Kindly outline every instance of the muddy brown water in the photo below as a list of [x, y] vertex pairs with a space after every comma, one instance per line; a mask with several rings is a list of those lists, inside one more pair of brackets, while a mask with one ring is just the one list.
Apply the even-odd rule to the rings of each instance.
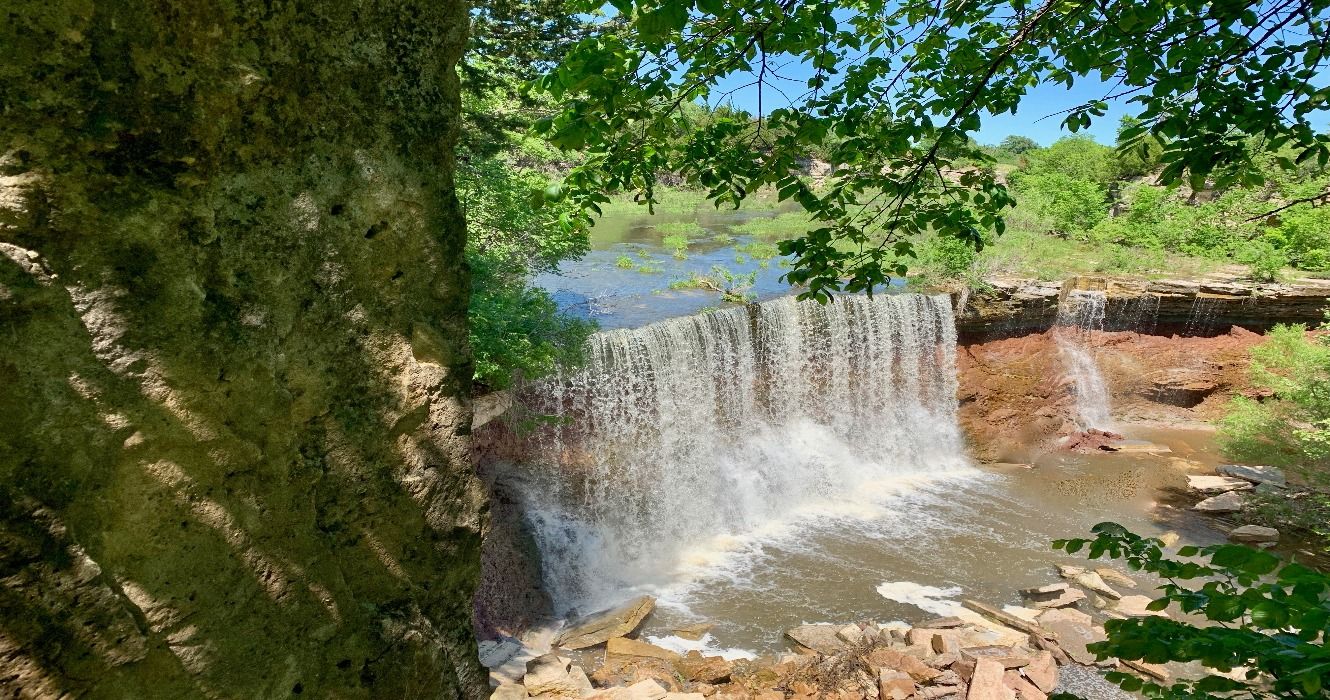
[[[1168, 501], [1185, 487], [1186, 474], [1222, 463], [1210, 431], [1137, 426], [1122, 429], [1129, 438], [1168, 446], [1172, 452], [1080, 454], [1053, 452], [1035, 456], [1032, 467], [983, 467], [964, 475], [905, 488], [884, 502], [880, 512], [824, 515], [784, 532], [735, 543], [731, 551], [708, 551], [688, 578], [666, 582], [652, 591], [661, 601], [641, 634], [665, 644], [683, 644], [670, 636], [672, 627], [703, 621], [715, 624], [707, 648], [770, 654], [787, 648], [782, 631], [801, 623], [898, 620], [918, 621], [944, 612], [964, 597], [996, 605], [1021, 604], [1018, 589], [1058, 581], [1055, 564], [1086, 561], [1051, 549], [1049, 542], [1057, 538], [1086, 537], [1094, 524], [1113, 520], [1145, 536], [1177, 531], [1185, 542], [1206, 545], [1224, 540], [1218, 522]], [[1139, 573], [1130, 573], [1142, 583], [1137, 593], [1152, 594], [1152, 585]]]

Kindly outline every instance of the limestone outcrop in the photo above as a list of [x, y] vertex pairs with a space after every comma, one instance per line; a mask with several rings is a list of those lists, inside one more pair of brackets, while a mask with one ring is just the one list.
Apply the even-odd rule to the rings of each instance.
[[462, 2], [308, 3], [295, 13], [260, 2], [148, 4], [18, 1], [10, 42], [0, 42], [0, 300], [0, 689], [5, 698], [457, 698], [488, 694], [470, 625], [485, 497], [469, 463], [471, 368], [465, 328], [469, 281], [463, 260], [465, 229], [451, 178], [459, 108], [455, 65], [465, 41], [467, 16]]
[[1330, 280], [1305, 278], [1282, 283], [1256, 283], [1233, 276], [1217, 276], [1211, 279], [1189, 280], [1145, 280], [1104, 277], [1075, 277], [1060, 281], [1001, 278], [987, 279], [982, 290], [954, 294], [958, 334], [964, 339], [981, 340], [1043, 332], [1055, 325], [1060, 305], [1072, 291], [1103, 291], [1107, 297], [1109, 330], [1164, 331], [1203, 336], [1238, 326], [1253, 330], [1264, 329], [1278, 323], [1304, 323], [1314, 327], [1324, 321], [1324, 311], [1330, 303]]

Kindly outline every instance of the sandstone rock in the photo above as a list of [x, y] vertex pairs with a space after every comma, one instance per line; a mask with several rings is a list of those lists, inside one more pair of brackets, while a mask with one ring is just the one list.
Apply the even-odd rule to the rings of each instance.
[[1014, 691], [1007, 687], [1004, 682], [1005, 670], [1000, 663], [987, 659], [979, 659], [976, 663], [969, 685], [967, 700], [1015, 700], [1016, 696]]
[[545, 654], [529, 661], [523, 683], [528, 693], [533, 696], [547, 694], [570, 697], [581, 697], [581, 686], [569, 675], [570, 660], [553, 654]]
[[1168, 617], [1167, 613], [1163, 611], [1151, 611], [1146, 608], [1154, 600], [1148, 596], [1140, 595], [1132, 595], [1130, 596], [1125, 596], [1114, 605], [1113, 610], [1129, 617], [1144, 617], [1153, 616]]
[[681, 659], [675, 662], [675, 667], [683, 678], [690, 681], [719, 685], [729, 681], [732, 673], [732, 664], [720, 656], [703, 657], [701, 653], [696, 651], [690, 651]]
[[916, 693], [917, 686], [913, 678], [904, 672], [884, 668], [879, 671], [878, 683], [879, 699], [884, 700], [906, 700]]
[[982, 659], [986, 659], [998, 662], [1006, 669], [1018, 668], [1027, 665], [1030, 661], [1030, 656], [1009, 647], [992, 646], [962, 649], [960, 653], [962, 659], [970, 659], [977, 662]]
[[783, 692], [776, 690], [764, 690], [757, 693], [753, 696], [753, 700], [785, 700], [785, 695]]
[[1047, 700], [1047, 695], [1022, 676], [1018, 671], [1009, 670], [1004, 673], [1004, 684], [1015, 692], [1017, 700]]
[[688, 625], [674, 628], [672, 631], [679, 637], [690, 640], [700, 640], [714, 625], [711, 623], [695, 623], [697, 624]]
[[879, 672], [883, 669], [904, 671], [917, 681], [928, 681], [940, 675], [939, 671], [929, 666], [918, 657], [897, 650], [879, 648], [873, 650], [863, 658], [866, 665]]
[[916, 626], [928, 629], [949, 629], [959, 627], [965, 624], [966, 621], [956, 616], [947, 616], [932, 619], [922, 622]]
[[[666, 693], [663, 698], [663, 700], [703, 700], [705, 696], [699, 692], [695, 692], [693, 693]], [[781, 695], [782, 700], [784, 697], [782, 693]]]
[[1040, 690], [1046, 693], [1052, 692], [1057, 685], [1058, 679], [1057, 665], [1052, 653], [1045, 650], [1037, 653], [1033, 656], [1028, 664], [1020, 669], [1021, 674]]
[[1057, 568], [1060, 576], [1067, 579], [1071, 579], [1086, 572], [1086, 568], [1080, 566], [1059, 564]]
[[1109, 586], [1101, 577], [1097, 572], [1087, 571], [1079, 574], [1073, 577], [1073, 581], [1079, 585], [1112, 600], [1122, 598], [1121, 594]]
[[1145, 453], [1148, 454], [1166, 454], [1171, 452], [1171, 448], [1165, 445], [1141, 441], [1127, 441], [1114, 444], [1111, 448], [1111, 451], [1127, 454]]
[[864, 635], [861, 629], [856, 625], [846, 625], [837, 630], [836, 637], [847, 644], [856, 644], [862, 641]]
[[1257, 484], [1270, 484], [1280, 487], [1286, 486], [1286, 479], [1282, 470], [1276, 467], [1227, 464], [1215, 468], [1219, 475], [1242, 479]]
[[638, 640], [624, 637], [616, 637], [608, 640], [606, 650], [607, 657], [611, 656], [655, 658], [670, 661], [680, 660], [680, 655], [676, 652]]
[[583, 697], [588, 696], [594, 693], [594, 689], [586, 673], [580, 666], [573, 665], [569, 668], [568, 675], [578, 692], [577, 697]]
[[1086, 592], [1072, 588], [1064, 583], [1060, 583], [1033, 589], [1027, 589], [1022, 592], [1036, 608], [1058, 608], [1071, 606], [1087, 598]]
[[516, 684], [502, 684], [493, 690], [489, 700], [524, 700], [528, 697], [526, 687]]
[[574, 626], [559, 635], [554, 641], [554, 645], [567, 649], [580, 649], [604, 643], [615, 637], [622, 637], [634, 631], [654, 608], [655, 599], [650, 596], [640, 596], [619, 607], [597, 613], [578, 621]]
[[1247, 544], [1273, 544], [1279, 542], [1280, 532], [1274, 528], [1255, 525], [1246, 525], [1234, 529], [1228, 533], [1228, 538], [1235, 542]]
[[1160, 541], [1162, 542], [1165, 548], [1173, 548], [1180, 540], [1180, 535], [1175, 532], [1167, 532], [1159, 536]]
[[964, 681], [957, 672], [950, 670], [944, 671], [930, 682], [935, 685], [950, 686], [961, 685]]
[[1195, 504], [1192, 509], [1201, 512], [1213, 514], [1221, 514], [1237, 512], [1243, 509], [1246, 503], [1246, 498], [1240, 491], [1231, 491], [1207, 498]]
[[948, 654], [957, 652], [960, 648], [958, 643], [954, 636], [940, 633], [933, 634], [931, 641], [931, 646], [934, 652], [938, 654]]
[[786, 631], [785, 635], [802, 646], [819, 653], [828, 654], [833, 654], [845, 648], [845, 644], [837, 635], [838, 629], [835, 625], [825, 624], [809, 624], [799, 626]]
[[662, 700], [667, 694], [666, 689], [653, 679], [647, 679], [631, 685], [626, 689], [629, 691], [631, 700]]
[[1114, 569], [1106, 567], [1095, 568], [1095, 572], [1099, 574], [1102, 579], [1111, 584], [1130, 588], [1134, 588], [1138, 585], [1135, 580], [1120, 572]]
[[1199, 475], [1188, 475], [1188, 488], [1195, 492], [1205, 494], [1216, 494], [1238, 490], [1248, 490], [1254, 487], [1252, 483], [1243, 479], [1225, 476]]
[[1078, 611], [1064, 610], [1051, 611], [1040, 616], [1039, 623], [1057, 636], [1059, 646], [1072, 660], [1088, 666], [1095, 662], [1095, 655], [1087, 650], [1087, 645], [1094, 642], [1102, 641], [1107, 638], [1102, 629], [1092, 626], [1090, 617]]

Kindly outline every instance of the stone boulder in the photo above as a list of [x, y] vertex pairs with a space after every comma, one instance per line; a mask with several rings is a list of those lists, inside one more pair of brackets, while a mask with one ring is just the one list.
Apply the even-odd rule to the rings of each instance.
[[720, 656], [704, 657], [699, 651], [690, 651], [675, 663], [675, 668], [682, 677], [689, 681], [717, 685], [729, 682], [732, 672], [733, 664]]
[[809, 624], [796, 627], [786, 631], [785, 636], [802, 646], [814, 652], [831, 655], [845, 648], [845, 643], [838, 637], [839, 627], [831, 624]]
[[1245, 480], [1257, 484], [1271, 484], [1282, 488], [1287, 485], [1286, 478], [1282, 470], [1277, 467], [1227, 464], [1216, 468], [1217, 473], [1221, 475]]
[[878, 682], [879, 698], [883, 700], [906, 700], [914, 695], [917, 690], [917, 684], [911, 676], [901, 671], [884, 668], [879, 670]]
[[1039, 587], [1021, 590], [1022, 595], [1031, 601], [1036, 608], [1056, 608], [1067, 607], [1087, 598], [1086, 592], [1073, 588], [1065, 583], [1058, 583]]
[[555, 646], [567, 649], [580, 649], [604, 643], [615, 637], [622, 637], [634, 631], [654, 608], [655, 599], [650, 596], [640, 596], [618, 607], [596, 613], [580, 620], [557, 637], [554, 642]]
[[1281, 537], [1278, 529], [1255, 525], [1246, 525], [1234, 529], [1228, 533], [1228, 538], [1232, 541], [1245, 544], [1268, 545], [1277, 543]]
[[527, 671], [523, 679], [523, 684], [530, 695], [534, 696], [547, 694], [568, 697], [581, 697], [582, 687], [570, 674], [571, 660], [552, 653], [537, 657], [528, 662]]

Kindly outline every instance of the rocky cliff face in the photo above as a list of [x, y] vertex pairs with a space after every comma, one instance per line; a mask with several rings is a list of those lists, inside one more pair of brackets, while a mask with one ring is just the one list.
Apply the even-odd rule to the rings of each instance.
[[1021, 279], [992, 278], [984, 290], [954, 294], [958, 334], [969, 340], [983, 340], [1042, 332], [1055, 325], [1060, 303], [1073, 291], [1102, 291], [1107, 296], [1109, 329], [1192, 335], [1207, 335], [1226, 331], [1231, 325], [1262, 331], [1277, 323], [1303, 323], [1313, 327], [1321, 323], [1330, 300], [1330, 280], [1300, 279], [1285, 283], [1256, 283], [1219, 275], [1209, 280], [1141, 280], [1100, 277], [1077, 277], [1055, 282]]
[[304, 3], [289, 11], [264, 3], [162, 5], [23, 0], [0, 35], [0, 152], [0, 577], [0, 694], [9, 697], [186, 698], [449, 698], [487, 695], [470, 625], [471, 597], [477, 582], [484, 497], [469, 462], [471, 368], [465, 330], [468, 280], [462, 257], [465, 230], [451, 180], [459, 93], [453, 67], [463, 46], [467, 19], [462, 2]]

